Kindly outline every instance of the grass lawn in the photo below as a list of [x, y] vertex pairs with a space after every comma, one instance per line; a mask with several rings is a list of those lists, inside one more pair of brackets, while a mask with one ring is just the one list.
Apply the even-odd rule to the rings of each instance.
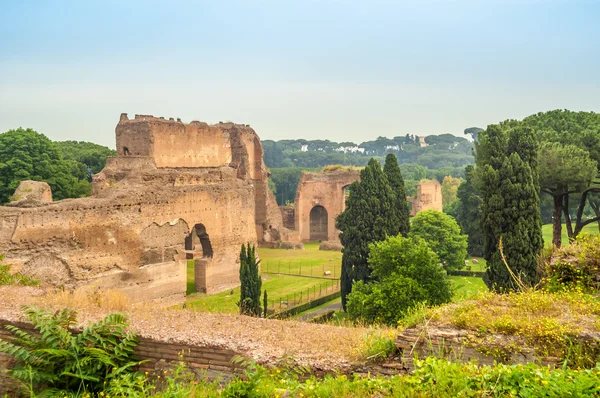
[[[280, 301], [286, 301], [291, 304], [294, 300], [298, 300], [302, 297], [303, 302], [306, 302], [307, 296], [313, 298], [321, 293], [325, 294], [326, 290], [330, 293], [335, 291], [337, 282], [314, 278], [301, 277], [295, 276], [263, 275], [262, 289], [267, 290], [269, 305], [269, 309], [273, 308], [278, 309]], [[231, 290], [211, 295], [198, 293], [188, 296], [186, 301], [188, 308], [193, 308], [203, 312], [222, 313], [238, 313], [238, 308], [236, 304], [240, 298], [240, 288], [238, 287]], [[280, 309], [285, 309], [287, 305], [283, 304]]]
[[[542, 226], [542, 232], [545, 246], [550, 246], [552, 242], [552, 224], [546, 224]], [[594, 234], [598, 234], [599, 232], [597, 223], [587, 224], [582, 230], [582, 233]], [[568, 237], [565, 224], [563, 222], [562, 226], [562, 230], [561, 239], [562, 245], [568, 245], [569, 243]]]
[[467, 299], [471, 297], [475, 294], [479, 292], [483, 292], [488, 291], [487, 287], [481, 278], [477, 277], [449, 276], [448, 278], [454, 291], [453, 301], [458, 302]]
[[[303, 250], [272, 249], [266, 248], [258, 248], [258, 253], [261, 260], [261, 273], [278, 274], [292, 274], [297, 275], [326, 277], [334, 279], [339, 279], [340, 275], [342, 253], [337, 251], [325, 251], [319, 250], [319, 243], [306, 243]], [[324, 276], [325, 271], [330, 271], [330, 275]]]
[[[486, 261], [484, 258], [478, 257], [469, 257], [467, 260], [468, 262], [465, 267], [461, 270], [465, 271], [467, 270], [466, 266], [469, 265], [471, 266], [471, 271], [479, 271], [484, 272], [486, 269]], [[477, 263], [473, 263], [473, 259], [477, 259]]]

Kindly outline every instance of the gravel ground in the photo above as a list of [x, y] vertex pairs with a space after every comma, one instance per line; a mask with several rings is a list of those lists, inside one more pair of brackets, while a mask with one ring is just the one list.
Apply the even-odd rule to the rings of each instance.
[[[274, 363], [283, 358], [292, 358], [300, 365], [327, 371], [336, 370], [344, 371], [359, 360], [358, 353], [365, 335], [386, 332], [377, 329], [341, 327], [306, 323], [297, 321], [288, 321], [254, 318], [245, 316], [203, 313], [180, 309], [155, 308], [151, 303], [135, 307], [120, 301], [120, 310], [128, 314], [131, 327], [141, 337], [157, 339], [173, 343], [207, 346], [217, 346], [239, 352], [261, 363], [267, 364]], [[54, 310], [68, 306], [78, 311], [79, 326], [98, 320], [110, 312], [115, 312], [115, 305], [105, 305], [105, 301], [99, 299], [99, 293], [75, 296], [66, 292], [51, 294], [47, 294], [40, 288], [12, 287], [0, 287], [0, 319], [25, 321], [21, 307], [25, 305], [33, 305]], [[94, 297], [87, 301], [85, 297]]]

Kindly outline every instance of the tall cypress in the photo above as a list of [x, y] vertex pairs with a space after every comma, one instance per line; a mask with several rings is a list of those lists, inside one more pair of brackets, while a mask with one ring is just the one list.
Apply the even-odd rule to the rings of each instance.
[[385, 173], [393, 193], [395, 196], [393, 211], [395, 219], [398, 224], [399, 231], [405, 238], [410, 230], [409, 212], [408, 204], [406, 198], [404, 182], [398, 162], [397, 158], [394, 154], [390, 153], [386, 157], [383, 169], [384, 173]]
[[499, 242], [502, 237], [505, 258], [512, 271], [526, 284], [533, 285], [539, 280], [536, 257], [543, 246], [541, 230], [541, 219], [539, 201], [539, 187], [537, 169], [537, 155], [536, 144], [531, 130], [526, 128], [506, 131], [497, 126], [492, 125], [485, 131], [480, 133], [476, 149], [476, 173], [479, 190], [482, 196], [481, 213], [480, 219], [484, 243], [484, 256], [487, 261], [486, 282], [491, 289], [502, 292], [518, 288], [501, 258], [499, 250]]
[[240, 256], [240, 281], [241, 285], [240, 292], [240, 300], [238, 304], [241, 314], [260, 317], [261, 313], [261, 293], [262, 281], [259, 272], [259, 263], [261, 262], [256, 260], [255, 247], [248, 244], [247, 246], [242, 245]]
[[349, 185], [350, 194], [346, 202], [346, 209], [336, 218], [336, 228], [340, 230], [340, 240], [343, 246], [342, 252], [341, 293], [344, 309], [346, 302], [346, 297], [351, 291], [353, 282], [361, 280], [367, 282], [370, 278], [370, 270], [368, 266], [369, 244], [375, 242], [383, 240], [388, 236], [395, 236], [400, 232], [399, 223], [393, 215], [396, 198], [386, 176], [379, 163], [375, 159], [371, 159], [368, 164], [360, 173], [360, 181]]

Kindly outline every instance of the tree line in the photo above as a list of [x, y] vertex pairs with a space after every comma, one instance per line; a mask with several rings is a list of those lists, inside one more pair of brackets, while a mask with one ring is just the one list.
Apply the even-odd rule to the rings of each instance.
[[51, 186], [54, 199], [77, 198], [91, 195], [91, 176], [101, 171], [105, 164], [106, 157], [114, 155], [115, 151], [106, 147], [87, 142], [75, 141], [53, 142], [44, 135], [30, 129], [19, 128], [0, 134], [0, 204], [8, 202], [15, 189], [21, 181], [28, 180], [45, 181]]
[[462, 167], [473, 163], [472, 154], [473, 143], [466, 139], [449, 134], [431, 135], [424, 139], [426, 146], [422, 146], [418, 136], [408, 135], [389, 138], [380, 136], [376, 140], [368, 141], [358, 144], [351, 142], [334, 142], [327, 140], [307, 140], [303, 139], [274, 141], [265, 139], [262, 143], [264, 152], [264, 160], [267, 168], [318, 168], [328, 165], [334, 164], [360, 166], [365, 166], [372, 157], [383, 163], [385, 156], [389, 153], [395, 154], [400, 164], [413, 163], [432, 169]]

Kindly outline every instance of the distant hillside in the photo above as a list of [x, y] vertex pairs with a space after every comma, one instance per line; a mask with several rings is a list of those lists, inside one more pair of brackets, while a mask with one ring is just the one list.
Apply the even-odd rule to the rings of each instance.
[[437, 169], [445, 167], [463, 167], [474, 162], [472, 154], [473, 143], [462, 137], [458, 137], [451, 134], [433, 135], [422, 137], [408, 134], [404, 137], [398, 136], [392, 138], [380, 137], [373, 141], [368, 141], [358, 144], [351, 142], [334, 142], [327, 140], [263, 140], [265, 165], [270, 168], [284, 168], [289, 167], [316, 168], [334, 164], [364, 166], [371, 157], [383, 159], [388, 153], [394, 153], [397, 157], [400, 164], [409, 163], [421, 165], [431, 169]]

